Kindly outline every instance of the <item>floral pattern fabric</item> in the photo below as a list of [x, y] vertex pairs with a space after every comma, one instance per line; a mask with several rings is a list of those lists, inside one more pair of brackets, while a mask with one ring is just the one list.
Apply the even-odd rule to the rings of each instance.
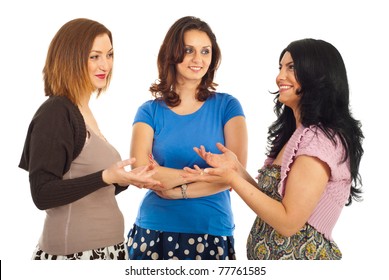
[[[310, 225], [307, 222], [300, 231], [290, 237], [283, 236], [274, 230], [273, 228], [258, 217], [257, 216], [250, 231], [247, 241], [247, 258], [251, 260], [276, 260], [280, 259], [301, 260], [336, 260], [341, 259], [342, 255], [335, 242], [326, 239], [323, 235]], [[281, 178], [280, 173], [281, 167], [277, 165], [268, 165], [259, 170], [258, 181], [258, 188], [269, 196], [279, 201], [283, 200], [278, 192], [278, 186]]]

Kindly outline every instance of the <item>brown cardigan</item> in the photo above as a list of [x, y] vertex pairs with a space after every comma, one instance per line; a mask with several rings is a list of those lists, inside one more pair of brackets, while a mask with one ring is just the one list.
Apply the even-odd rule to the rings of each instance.
[[[37, 208], [43, 210], [67, 204], [75, 201], [107, 185], [102, 179], [102, 170], [82, 177], [67, 180], [63, 180], [63, 175], [69, 170], [71, 163], [80, 153], [84, 145], [86, 137], [86, 126], [83, 118], [78, 108], [68, 98], [60, 96], [51, 96], [42, 104], [35, 114], [29, 126], [19, 166], [29, 172], [29, 178], [32, 198]], [[116, 195], [125, 188], [116, 186]]]

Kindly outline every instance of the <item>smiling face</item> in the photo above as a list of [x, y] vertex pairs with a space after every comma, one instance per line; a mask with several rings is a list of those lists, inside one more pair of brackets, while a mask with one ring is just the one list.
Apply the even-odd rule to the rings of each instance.
[[96, 89], [100, 89], [106, 86], [107, 82], [107, 78], [109, 74], [112, 69], [113, 63], [113, 50], [111, 42], [107, 34], [103, 34], [96, 37], [89, 55], [88, 64], [88, 72], [92, 83]]
[[189, 81], [193, 81], [200, 84], [202, 78], [207, 72], [209, 68], [212, 58], [212, 47], [211, 40], [205, 32], [197, 30], [190, 30], [185, 32], [184, 37], [185, 50], [185, 54], [184, 58], [182, 62], [176, 65], [177, 73], [177, 82], [181, 83]]
[[278, 86], [279, 90], [279, 101], [294, 110], [298, 108], [299, 101], [301, 97], [298, 93], [301, 87], [297, 80], [295, 75], [294, 64], [293, 60], [289, 52], [285, 52], [280, 62], [279, 69], [280, 69], [279, 73], [276, 78], [276, 82]]

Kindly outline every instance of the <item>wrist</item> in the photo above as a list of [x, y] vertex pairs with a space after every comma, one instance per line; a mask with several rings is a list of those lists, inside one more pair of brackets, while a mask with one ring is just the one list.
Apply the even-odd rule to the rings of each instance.
[[236, 170], [235, 171], [239, 174], [237, 175], [241, 176], [245, 173], [246, 169], [245, 168], [242, 164], [238, 163], [236, 167]]
[[111, 182], [110, 181], [108, 177], [109, 177], [107, 174], [108, 171], [107, 170], [103, 170], [102, 173], [102, 179], [105, 184], [110, 185], [113, 183]]
[[188, 185], [189, 184], [183, 184], [180, 186], [182, 198], [184, 199], [188, 199], [187, 193]]
[[236, 172], [233, 172], [236, 174], [233, 174], [232, 178], [229, 184], [230, 188], [233, 189], [240, 184], [241, 184], [241, 180], [242, 178], [240, 174]]

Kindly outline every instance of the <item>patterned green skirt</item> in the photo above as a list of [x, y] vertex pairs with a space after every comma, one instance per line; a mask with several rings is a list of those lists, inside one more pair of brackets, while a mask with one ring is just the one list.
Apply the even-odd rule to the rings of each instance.
[[[250, 260], [277, 260], [281, 259], [302, 260], [337, 260], [341, 259], [342, 255], [336, 244], [332, 241], [328, 240], [314, 228], [307, 223], [299, 232], [290, 237], [286, 237], [276, 232], [273, 228], [257, 217], [251, 229], [247, 242], [247, 258]], [[258, 183], [259, 189], [274, 199], [281, 201], [281, 197], [278, 192], [278, 185], [280, 181], [280, 166], [275, 165], [271, 165], [259, 170]]]

